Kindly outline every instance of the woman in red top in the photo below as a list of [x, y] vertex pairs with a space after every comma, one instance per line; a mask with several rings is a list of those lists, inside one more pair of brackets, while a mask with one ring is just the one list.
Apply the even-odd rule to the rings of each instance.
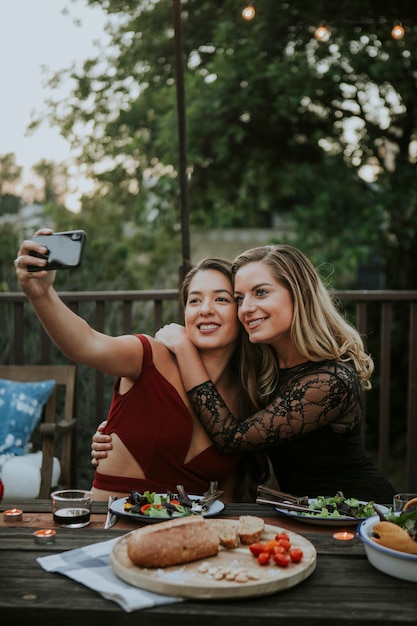
[[[109, 495], [125, 496], [131, 489], [157, 491], [174, 490], [179, 482], [191, 493], [203, 493], [209, 486], [210, 481], [217, 481], [225, 493], [225, 499], [233, 499], [235, 471], [241, 457], [240, 453], [225, 456], [216, 449], [191, 408], [175, 358], [166, 347], [151, 337], [142, 335], [108, 336], [93, 329], [61, 301], [53, 286], [55, 273], [50, 271], [28, 272], [27, 265], [43, 265], [45, 260], [28, 255], [30, 251], [44, 252], [38, 244], [29, 240], [22, 242], [15, 264], [19, 282], [50, 337], [71, 360], [88, 365], [117, 378], [105, 432], [112, 435], [112, 448], [97, 469], [93, 484], [94, 499], [106, 500]], [[208, 372], [237, 414], [245, 414], [248, 408], [257, 404], [254, 393], [251, 399], [239, 381], [240, 350], [242, 346], [241, 335], [231, 283], [231, 263], [220, 259], [208, 259], [193, 268], [185, 279], [181, 294], [185, 309], [185, 323], [190, 340], [197, 347]], [[49, 229], [42, 229], [36, 234], [53, 234]]]

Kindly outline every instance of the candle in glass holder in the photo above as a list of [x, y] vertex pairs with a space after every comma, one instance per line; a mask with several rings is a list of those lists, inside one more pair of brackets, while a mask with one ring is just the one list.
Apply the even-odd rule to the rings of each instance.
[[337, 540], [344, 541], [348, 541], [353, 539], [355, 535], [352, 532], [348, 531], [341, 531], [333, 534], [333, 538]]
[[55, 542], [55, 539], [56, 531], [55, 531], [51, 529], [42, 529], [34, 532], [33, 534], [35, 542], [39, 544], [50, 544]]
[[13, 508], [14, 509], [5, 510], [3, 514], [4, 521], [9, 522], [23, 521], [22, 520], [22, 516], [23, 512], [21, 509]]

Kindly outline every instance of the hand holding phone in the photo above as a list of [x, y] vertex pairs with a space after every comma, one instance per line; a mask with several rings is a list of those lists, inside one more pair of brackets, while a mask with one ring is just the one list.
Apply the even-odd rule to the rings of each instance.
[[30, 255], [47, 260], [47, 264], [43, 267], [35, 266], [27, 266], [28, 272], [38, 272], [44, 270], [71, 269], [78, 268], [81, 264], [86, 237], [86, 233], [82, 230], [73, 230], [75, 231], [60, 232], [49, 235], [40, 235], [30, 238], [48, 249], [47, 254], [41, 254], [34, 251], [30, 251]]

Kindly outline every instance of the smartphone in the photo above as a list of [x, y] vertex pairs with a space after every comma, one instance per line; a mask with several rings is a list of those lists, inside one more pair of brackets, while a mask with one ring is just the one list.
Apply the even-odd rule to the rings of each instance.
[[80, 266], [82, 259], [86, 237], [86, 233], [82, 230], [73, 230], [75, 231], [59, 232], [48, 235], [41, 235], [30, 238], [48, 248], [47, 253], [43, 255], [33, 251], [29, 255], [47, 259], [47, 265], [42, 267], [34, 266], [28, 266], [27, 271], [34, 272], [44, 270], [73, 269]]

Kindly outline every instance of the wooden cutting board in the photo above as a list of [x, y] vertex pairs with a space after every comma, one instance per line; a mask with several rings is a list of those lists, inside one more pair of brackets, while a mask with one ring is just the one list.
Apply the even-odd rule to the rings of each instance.
[[[303, 549], [303, 558], [300, 563], [291, 563], [285, 568], [280, 567], [272, 561], [266, 566], [259, 565], [257, 559], [251, 554], [247, 545], [242, 545], [235, 549], [226, 549], [221, 547], [218, 555], [210, 558], [181, 565], [156, 569], [141, 568], [134, 565], [127, 555], [126, 545], [131, 533], [122, 536], [113, 547], [111, 555], [111, 565], [116, 575], [131, 585], [165, 595], [197, 599], [249, 597], [267, 595], [292, 587], [306, 579], [316, 568], [316, 551], [313, 544], [299, 534], [285, 530], [290, 537], [291, 547]], [[200, 571], [203, 562], [217, 571], [221, 568], [245, 570], [257, 577], [244, 582], [217, 580], [208, 573]], [[261, 542], [272, 540], [281, 529], [276, 526], [266, 525]], [[221, 520], [229, 524], [237, 524], [236, 520]], [[132, 532], [140, 532], [140, 529]]]

